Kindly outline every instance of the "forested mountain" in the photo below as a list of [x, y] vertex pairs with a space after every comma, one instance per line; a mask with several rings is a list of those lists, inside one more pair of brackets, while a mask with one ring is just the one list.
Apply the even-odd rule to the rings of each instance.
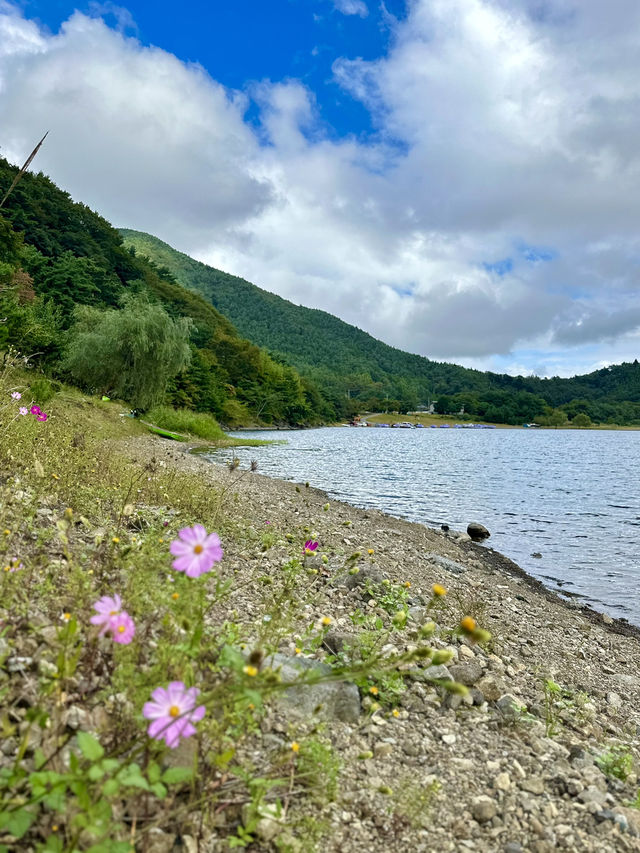
[[462, 407], [469, 416], [500, 422], [515, 423], [550, 418], [556, 408], [555, 422], [581, 414], [595, 421], [618, 423], [640, 423], [640, 366], [637, 362], [619, 365], [569, 379], [559, 378], [516, 377], [468, 369], [454, 364], [438, 362], [393, 348], [326, 312], [295, 305], [244, 280], [196, 261], [149, 234], [121, 229], [126, 245], [134, 248], [138, 256], [146, 256], [182, 285], [205, 296], [208, 301], [233, 322], [241, 334], [268, 350], [275, 358], [290, 364], [315, 383], [340, 417], [362, 409], [407, 411], [436, 399], [437, 411], [457, 413]]
[[[75, 381], [100, 392], [118, 390], [140, 395], [145, 377], [134, 377], [128, 385], [118, 381], [122, 370], [132, 370], [134, 356], [153, 352], [144, 337], [153, 328], [167, 344], [159, 357], [175, 368], [166, 386], [165, 402], [212, 413], [226, 424], [234, 425], [258, 421], [297, 424], [318, 422], [333, 416], [333, 412], [309, 380], [301, 378], [293, 367], [275, 361], [261, 348], [240, 337], [232, 323], [200, 295], [181, 286], [167, 271], [159, 271], [154, 264], [124, 246], [119, 232], [93, 210], [73, 200], [43, 174], [24, 174], [0, 213], [0, 350], [11, 344], [30, 355], [51, 375]], [[83, 347], [102, 345], [102, 360], [110, 360], [109, 336], [132, 354], [113, 361], [110, 375], [97, 362], [81, 372]], [[0, 157], [0, 198], [11, 184], [18, 170]]]

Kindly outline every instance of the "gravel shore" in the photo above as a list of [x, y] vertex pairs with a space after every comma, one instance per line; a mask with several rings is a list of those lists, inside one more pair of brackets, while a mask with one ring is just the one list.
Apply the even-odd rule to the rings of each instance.
[[[333, 583], [331, 573], [355, 551], [372, 552], [360, 575], [407, 585], [411, 617], [417, 627], [424, 621], [434, 582], [449, 591], [437, 616], [438, 624], [454, 626], [467, 614], [493, 635], [482, 647], [453, 632], [434, 644], [454, 651], [444, 675], [470, 688], [464, 697], [408, 676], [396, 716], [371, 709], [371, 697], [361, 697], [356, 719], [327, 718], [326, 733], [342, 765], [336, 801], [305, 808], [322, 829], [319, 848], [328, 851], [490, 851], [546, 853], [556, 849], [572, 851], [640, 851], [640, 811], [627, 805], [638, 796], [637, 768], [640, 724], [640, 646], [637, 628], [598, 613], [570, 606], [495, 551], [456, 534], [446, 534], [376, 512], [332, 501], [322, 491], [210, 463], [171, 442], [144, 437], [117, 442], [114, 449], [141, 462], [154, 458], [158, 464], [203, 478], [225, 494], [225, 507], [248, 529], [281, 533], [310, 529], [328, 558], [325, 584], [314, 606], [333, 620], [329, 643], [337, 647], [358, 630], [349, 615], [357, 608], [375, 607], [358, 584]], [[240, 541], [225, 542], [225, 567], [241, 577], [243, 572], [277, 573], [291, 554], [281, 542], [261, 552]], [[262, 724], [263, 750], [282, 747], [296, 711], [277, 706]], [[261, 849], [312, 850], [297, 840], [286, 841], [268, 819], [262, 828]], [[250, 619], [261, 619], [260, 591], [247, 585], [232, 604]], [[226, 850], [223, 842], [212, 838], [208, 850]], [[294, 643], [280, 650], [283, 655], [294, 655]]]

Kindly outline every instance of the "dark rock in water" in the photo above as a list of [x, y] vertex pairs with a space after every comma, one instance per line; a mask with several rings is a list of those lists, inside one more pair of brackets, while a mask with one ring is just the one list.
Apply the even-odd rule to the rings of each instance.
[[542, 554], [539, 552], [534, 552], [530, 555], [534, 558], [542, 558]]
[[442, 524], [441, 526], [441, 530], [444, 532], [448, 532], [450, 529], [449, 525], [447, 524]]
[[474, 542], [479, 542], [489, 538], [491, 534], [486, 527], [476, 522], [470, 522], [467, 528], [467, 533]]

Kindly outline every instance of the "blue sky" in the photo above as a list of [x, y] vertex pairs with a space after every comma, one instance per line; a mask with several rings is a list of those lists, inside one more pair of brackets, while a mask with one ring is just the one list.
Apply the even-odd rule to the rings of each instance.
[[370, 112], [336, 84], [332, 71], [333, 61], [344, 56], [373, 60], [385, 54], [392, 34], [389, 21], [406, 16], [406, 0], [385, 0], [384, 6], [368, 2], [366, 14], [344, 14], [329, 0], [212, 0], [208, 2], [186, 2], [177, 6], [175, 2], [134, 0], [122, 4], [87, 2], [72, 3], [65, 0], [25, 0], [22, 5], [27, 15], [55, 32], [75, 9], [90, 14], [102, 13], [107, 22], [134, 35], [145, 45], [159, 46], [186, 61], [202, 64], [216, 80], [233, 89], [243, 89], [248, 81], [266, 78], [276, 81], [292, 78], [301, 80], [314, 92], [325, 132], [331, 135], [366, 134], [373, 132]]
[[433, 358], [504, 372], [572, 375], [640, 356], [640, 149], [640, 66], [635, 35], [640, 29], [640, 4], [625, 0], [415, 0], [233, 0], [207, 3], [95, 2], [55, 0], [0, 0], [0, 152], [20, 163], [45, 130], [51, 130], [35, 164], [75, 198], [89, 204], [115, 224], [151, 232], [182, 251], [301, 304], [330, 312], [395, 346]]

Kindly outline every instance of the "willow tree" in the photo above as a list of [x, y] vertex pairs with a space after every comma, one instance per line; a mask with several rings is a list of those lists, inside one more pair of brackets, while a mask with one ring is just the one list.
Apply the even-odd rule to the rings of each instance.
[[74, 313], [75, 323], [71, 330], [64, 366], [75, 382], [95, 392], [125, 399], [135, 407], [144, 410], [162, 401], [169, 381], [189, 365], [190, 355], [189, 341], [192, 321], [186, 318], [172, 319], [161, 305], [152, 302], [144, 295], [136, 294], [123, 297], [121, 309], [100, 310], [88, 305], [77, 306]]

